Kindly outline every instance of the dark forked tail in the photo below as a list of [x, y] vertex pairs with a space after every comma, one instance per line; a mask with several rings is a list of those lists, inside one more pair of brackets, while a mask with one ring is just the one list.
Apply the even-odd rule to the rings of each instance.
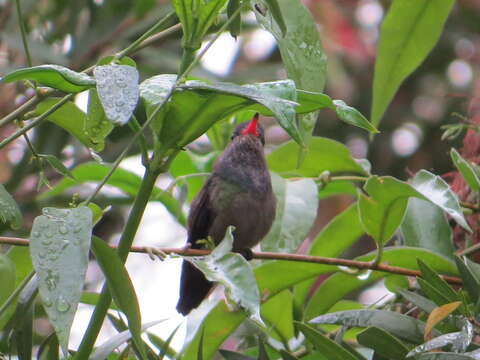
[[180, 285], [180, 296], [176, 308], [179, 313], [186, 315], [192, 310], [200, 305], [200, 304], [208, 294], [213, 286], [213, 283], [207, 280], [201, 271], [196, 268], [190, 263], [184, 260], [182, 264], [182, 269]]

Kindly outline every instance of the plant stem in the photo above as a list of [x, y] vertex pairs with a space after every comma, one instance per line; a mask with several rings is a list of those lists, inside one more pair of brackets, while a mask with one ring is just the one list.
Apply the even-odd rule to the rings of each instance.
[[[409, 276], [421, 276], [421, 271], [380, 263], [375, 265], [370, 261], [368, 262], [348, 259], [332, 258], [299, 254], [294, 254], [270, 252], [252, 252], [253, 258], [265, 260], [277, 260], [323, 264], [337, 266], [342, 266], [360, 269], [367, 269]], [[169, 254], [185, 256], [203, 256], [208, 255], [212, 252], [209, 250], [185, 248], [155, 248], [139, 246], [132, 246], [129, 251], [137, 253], [152, 255], [152, 254], [161, 256], [165, 254]], [[0, 237], [0, 243], [22, 246], [29, 246], [29, 241], [25, 239]], [[463, 281], [457, 277], [446, 275], [441, 276], [449, 283], [462, 285]], [[116, 248], [114, 245], [110, 247]]]
[[32, 65], [32, 61], [28, 45], [26, 36], [26, 32], [21, 10], [20, 0], [15, 0], [18, 19], [21, 32], [22, 40], [24, 48], [28, 66], [31, 67]]
[[73, 97], [73, 94], [69, 94], [62, 98], [59, 102], [54, 105], [47, 111], [40, 116], [35, 119], [31, 121], [24, 127], [20, 129], [13, 134], [8, 137], [1, 142], [0, 143], [0, 150], [14, 140], [26, 133], [27, 131], [36, 126], [44, 120]]
[[332, 176], [331, 178], [330, 176], [330, 181], [362, 181], [364, 182], [368, 180], [368, 177], [360, 176]]
[[[142, 132], [142, 134], [139, 140], [141, 153], [142, 155], [142, 164], [146, 167], [148, 163], [149, 159], [148, 154], [148, 145], [145, 137]], [[134, 133], [135, 134], [136, 132], [140, 132], [141, 128], [141, 127], [138, 121], [134, 115], [133, 114], [128, 124], [130, 128]]]
[[[118, 245], [117, 252], [122, 261], [125, 262], [136, 233], [156, 180], [159, 172], [153, 171], [147, 166], [143, 179], [131, 210], [124, 230]], [[104, 285], [99, 299], [89, 323], [87, 330], [75, 356], [76, 359], [88, 359], [93, 347], [109, 307], [111, 300], [111, 296], [106, 285]]]
[[175, 12], [171, 10], [171, 12], [161, 19], [154, 25], [143, 34], [131, 44], [126, 48], [116, 54], [115, 57], [116, 60], [120, 59], [125, 56], [136, 51], [143, 42], [145, 40], [157, 32], [164, 29], [165, 25], [169, 22], [174, 20], [176, 16]]

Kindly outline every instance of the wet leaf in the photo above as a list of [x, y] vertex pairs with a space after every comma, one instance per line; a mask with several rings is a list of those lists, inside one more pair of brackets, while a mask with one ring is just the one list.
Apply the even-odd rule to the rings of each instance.
[[139, 89], [138, 84], [139, 74], [135, 67], [117, 64], [113, 64], [96, 66], [93, 71], [97, 86], [98, 95], [103, 107], [107, 119], [116, 125], [123, 125], [127, 123], [132, 115], [138, 101], [139, 95]]
[[51, 87], [58, 90], [71, 93], [75, 93], [83, 91], [91, 87], [95, 86], [95, 80], [86, 74], [76, 72], [62, 66], [48, 64], [27, 68], [19, 69], [8, 74], [0, 79], [0, 82], [7, 83], [22, 80], [31, 80], [36, 81], [45, 86]]
[[113, 130], [114, 126], [111, 122], [107, 120], [105, 113], [96, 89], [89, 89], [89, 95], [87, 115], [85, 121], [85, 134], [89, 137], [91, 142], [95, 144], [98, 148], [103, 149], [105, 139], [110, 133]]
[[39, 278], [39, 290], [45, 310], [56, 332], [60, 344], [65, 354], [67, 354], [68, 340], [72, 323], [82, 292], [88, 260], [92, 227], [92, 215], [90, 209], [83, 207], [69, 209], [43, 208], [43, 215], [36, 217], [34, 221], [30, 238], [30, 251], [34, 268]]
[[385, 111], [402, 82], [421, 64], [438, 41], [445, 22], [455, 1], [451, 0], [438, 1], [422, 0], [394, 0], [382, 24], [380, 34], [374, 74], [372, 110], [371, 120], [374, 126], [378, 125]]
[[230, 227], [225, 237], [219, 245], [214, 249], [210, 255], [199, 257], [185, 257], [183, 258], [202, 271], [208, 280], [218, 282], [224, 285], [228, 294], [231, 296], [232, 300], [245, 310], [253, 319], [261, 324], [262, 322], [260, 315], [260, 294], [251, 267], [242, 255], [231, 252], [233, 241], [232, 231]]
[[273, 173], [272, 174], [272, 180], [273, 190], [277, 200], [276, 217], [271, 229], [261, 243], [261, 247], [263, 251], [268, 251], [290, 253], [295, 251], [303, 241], [310, 230], [315, 220], [317, 212], [318, 202], [317, 186], [313, 180], [309, 179], [303, 179], [295, 181], [288, 181]]
[[438, 206], [450, 216], [461, 226], [467, 231], [472, 232], [464, 217], [457, 195], [452, 191], [448, 185], [442, 178], [431, 173], [425, 170], [420, 170], [415, 176], [412, 183], [412, 186], [427, 199]]
[[308, 321], [309, 323], [318, 324], [337, 324], [352, 327], [366, 327], [375, 326], [393, 335], [412, 343], [418, 343], [423, 341], [423, 331], [425, 327], [425, 323], [412, 317], [407, 316], [396, 312], [380, 310], [352, 310], [325, 314]]
[[427, 313], [431, 313], [437, 306], [434, 302], [416, 293], [403, 289], [399, 289], [399, 293], [408, 301], [419, 308]]
[[12, 229], [19, 229], [21, 226], [23, 221], [23, 217], [21, 212], [17, 204], [13, 198], [6, 190], [2, 184], [0, 184], [0, 219], [2, 222], [10, 225]]

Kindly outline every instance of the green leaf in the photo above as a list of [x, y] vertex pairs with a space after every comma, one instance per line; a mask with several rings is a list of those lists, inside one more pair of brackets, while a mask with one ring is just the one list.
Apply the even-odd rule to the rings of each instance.
[[219, 352], [223, 357], [226, 360], [254, 360], [256, 359], [249, 356], [244, 355], [240, 353], [222, 349], [220, 349]]
[[302, 333], [303, 333], [310, 343], [312, 343], [316, 349], [324, 355], [330, 360], [358, 360], [352, 354], [340, 345], [330, 339], [313, 328], [305, 324], [301, 323], [297, 323], [296, 325]]
[[[358, 210], [358, 205], [355, 203], [339, 214], [326, 225], [313, 241], [310, 247], [309, 254], [314, 256], [337, 257], [341, 255], [365, 233], [359, 219]], [[315, 315], [309, 313], [317, 307], [316, 301], [323, 301], [319, 297], [309, 299], [307, 304], [307, 298], [312, 285], [315, 283], [316, 279], [311, 279], [299, 284], [295, 289], [295, 302], [300, 306], [305, 307], [305, 317], [310, 318]]]
[[[288, 77], [294, 81], [297, 89], [316, 92], [323, 92], [326, 78], [326, 57], [321, 42], [317, 26], [310, 13], [299, 0], [281, 0], [263, 1], [251, 0], [251, 6], [255, 13], [258, 22], [276, 38], [277, 42]], [[300, 120], [302, 137], [308, 145], [317, 118], [317, 114], [299, 116]], [[267, 11], [259, 11], [259, 8], [267, 8]], [[278, 4], [278, 10], [275, 9]]]
[[172, 0], [172, 4], [179, 19], [182, 25], [183, 37], [182, 42], [182, 46], [186, 46], [186, 41], [194, 36], [194, 20], [193, 16], [194, 16], [192, 9], [194, 3], [198, 3], [198, 0]]
[[300, 176], [305, 177], [319, 177], [324, 171], [328, 171], [332, 174], [341, 173], [348, 173], [360, 175], [368, 175], [365, 171], [353, 158], [348, 148], [339, 142], [330, 139], [319, 137], [313, 137], [307, 150], [304, 160], [301, 165], [297, 168], [297, 155], [299, 147], [294, 142], [290, 141], [285, 144], [280, 146], [267, 156], [267, 160], [270, 170], [280, 174], [285, 177], [293, 176], [294, 177]]
[[12, 336], [16, 345], [19, 360], [32, 360], [33, 334], [33, 327], [34, 313], [33, 304], [26, 309], [23, 315], [21, 321], [15, 324], [13, 331]]
[[473, 191], [480, 191], [480, 179], [473, 167], [471, 163], [466, 160], [459, 154], [455, 148], [452, 148], [450, 153], [452, 160], [454, 163], [456, 168], [458, 169], [469, 186]]
[[133, 340], [140, 351], [144, 356], [144, 350], [141, 338], [141, 316], [137, 298], [133, 285], [127, 272], [122, 262], [115, 251], [102, 240], [94, 235], [92, 242], [92, 250], [102, 271], [105, 276], [108, 287], [116, 304], [126, 316], [128, 321], [129, 329], [132, 335]]
[[[228, 28], [232, 37], [237, 38], [237, 37], [241, 32], [241, 24], [242, 26], [241, 14], [237, 14], [230, 24]], [[229, 20], [230, 20], [235, 12], [240, 6], [241, 4], [241, 0], [230, 0], [228, 1], [227, 10], [227, 15]]]
[[[198, 21], [196, 24], [196, 33], [193, 38], [193, 40], [199, 43], [203, 40], [203, 38], [207, 33], [211, 26], [219, 15], [221, 11], [225, 5], [227, 0], [211, 0], [207, 1], [201, 1], [197, 2], [199, 7], [198, 10], [199, 12]], [[198, 44], [196, 48], [199, 48]]]
[[476, 358], [466, 355], [469, 353], [461, 354], [450, 352], [436, 352], [434, 353], [422, 354], [415, 357], [416, 360], [469, 360], [476, 359]]
[[390, 292], [395, 293], [399, 293], [400, 290], [404, 289], [408, 289], [410, 285], [407, 277], [402, 275], [390, 275], [385, 278], [384, 283], [385, 286]]
[[[310, 304], [316, 304], [315, 308], [312, 307], [307, 313], [306, 319], [322, 314], [329, 310], [332, 306], [347, 295], [387, 276], [389, 274], [373, 271], [366, 277], [359, 274], [361, 276], [354, 276], [348, 273], [338, 272], [332, 275], [324, 281], [310, 300]], [[457, 271], [453, 263], [444, 257], [424, 249], [404, 247], [396, 247], [390, 249], [386, 247], [382, 260], [392, 265], [417, 270], [418, 266], [416, 259], [420, 258], [427, 263], [438, 272], [444, 274], [451, 274], [455, 275]], [[374, 258], [375, 252], [356, 258], [356, 260], [363, 261], [370, 261]], [[342, 283], [342, 287], [337, 285]]]
[[442, 178], [431, 173], [425, 170], [420, 170], [415, 176], [412, 182], [412, 186], [428, 200], [435, 204], [445, 211], [450, 216], [461, 226], [467, 231], [472, 232], [465, 219], [456, 194], [452, 191], [448, 185]]
[[425, 327], [425, 323], [412, 317], [407, 316], [396, 312], [380, 310], [350, 310], [322, 315], [309, 321], [309, 323], [318, 324], [334, 324], [347, 326], [364, 327], [368, 327], [375, 326], [393, 335], [412, 343], [419, 343], [423, 342], [423, 331]]
[[269, 325], [268, 330], [272, 329], [274, 331], [270, 336], [283, 343], [288, 344], [290, 339], [295, 338], [295, 333], [293, 325], [293, 298], [292, 293], [288, 290], [284, 290], [270, 299], [270, 300], [262, 306], [261, 311], [262, 319]]
[[455, 1], [451, 0], [434, 1], [426, 0], [394, 0], [381, 26], [380, 37], [375, 65], [373, 91], [373, 99], [371, 120], [374, 126], [378, 125], [385, 111], [402, 82], [420, 65], [435, 45], [439, 38], [446, 20]]
[[[102, 360], [107, 359], [109, 355], [117, 348], [124, 343], [130, 340], [133, 336], [130, 330], [126, 330], [111, 337], [104, 343], [98, 347], [94, 349], [93, 353], [90, 355], [89, 360]], [[141, 326], [141, 330], [142, 332], [153, 326], [154, 326], [166, 320], [163, 319], [146, 323]]]
[[34, 268], [39, 278], [39, 289], [45, 310], [57, 334], [58, 339], [64, 353], [67, 353], [70, 330], [82, 291], [88, 262], [88, 256], [92, 226], [92, 213], [87, 207], [80, 207], [71, 209], [44, 208], [42, 211], [43, 215], [36, 217], [34, 221], [30, 238], [30, 251]]
[[27, 68], [19, 69], [8, 74], [0, 79], [1, 82], [6, 83], [22, 80], [29, 80], [36, 81], [45, 86], [48, 86], [65, 92], [74, 93], [83, 91], [91, 87], [95, 86], [95, 80], [84, 73], [78, 73], [62, 66], [49, 64]]
[[450, 303], [447, 297], [436, 288], [428, 282], [421, 278], [418, 278], [417, 281], [423, 293], [437, 305], [440, 306]]
[[148, 338], [153, 345], [159, 350], [160, 350], [159, 355], [159, 359], [157, 360], [162, 360], [165, 355], [172, 359], [174, 359], [178, 357], [178, 355], [174, 349], [169, 346], [169, 340], [173, 339], [173, 335], [175, 334], [179, 327], [177, 327], [170, 335], [168, 339], [165, 341], [159, 337], [151, 333], [147, 333]]
[[272, 180], [273, 190], [277, 200], [276, 217], [271, 229], [261, 243], [261, 247], [263, 251], [270, 251], [288, 253], [294, 252], [303, 241], [310, 230], [316, 218], [318, 203], [317, 186], [313, 180], [309, 179], [305, 179], [294, 181], [288, 181], [273, 173], [272, 174]]
[[139, 75], [136, 68], [128, 65], [123, 65], [112, 63], [112, 64], [96, 66], [93, 71], [97, 86], [97, 91], [107, 119], [116, 125], [123, 125], [127, 123], [132, 115], [138, 101], [139, 95], [138, 79]]
[[262, 323], [260, 315], [260, 295], [253, 273], [252, 268], [242, 255], [231, 252], [233, 241], [232, 229], [230, 227], [225, 237], [219, 245], [214, 249], [210, 255], [199, 257], [182, 257], [191, 263], [200, 270], [201, 270], [208, 280], [223, 284], [231, 298], [251, 316], [253, 320]]
[[439, 292], [450, 302], [454, 302], [460, 300], [459, 294], [443, 279], [429, 266], [426, 264], [419, 258], [417, 261], [423, 278]]
[[[302, 281], [314, 278], [321, 274], [337, 271], [339, 267], [326, 265], [298, 262], [293, 263], [288, 261], [269, 261], [255, 269], [255, 273], [262, 298], [266, 302], [276, 294]], [[211, 358], [226, 339], [245, 319], [246, 315], [241, 312], [233, 312], [229, 310], [224, 302], [219, 302], [205, 317], [202, 322], [205, 339], [204, 354], [206, 358]], [[317, 310], [317, 314], [327, 310], [346, 295], [367, 285], [372, 283], [386, 274], [373, 271], [368, 279], [360, 279], [350, 274], [338, 273], [330, 277], [322, 284], [320, 292], [324, 299]], [[423, 249], [415, 248], [394, 248], [385, 250], [383, 259], [391, 265], [414, 269], [418, 268], [415, 258], [420, 257], [436, 270], [444, 274], [456, 274], [456, 267], [443, 257]], [[196, 360], [200, 332], [198, 330], [192, 337], [187, 339], [183, 354], [183, 360]], [[362, 261], [371, 261], [374, 257], [374, 253], [358, 258]]]
[[15, 263], [11, 260], [9, 256], [0, 253], [0, 284], [2, 284], [2, 291], [0, 291], [0, 305], [1, 307], [15, 289], [16, 270]]
[[[89, 136], [85, 133], [86, 114], [82, 111], [72, 102], [67, 102], [46, 118], [48, 120], [63, 128], [64, 129], [86, 146], [93, 149], [97, 152], [103, 150], [104, 145], [103, 142], [99, 143], [94, 143]], [[47, 98], [38, 104], [34, 112], [36, 116], [40, 116], [47, 111], [61, 100], [60, 98]]]
[[3, 223], [10, 224], [12, 229], [18, 229], [21, 227], [23, 220], [22, 214], [17, 204], [13, 198], [6, 190], [2, 184], [0, 184], [0, 219]]
[[431, 313], [437, 306], [434, 302], [416, 293], [406, 290], [402, 289], [399, 289], [399, 293], [408, 301], [422, 310], [427, 313]]
[[470, 266], [471, 262], [468, 258], [455, 256], [454, 259], [458, 269], [463, 282], [464, 287], [468, 293], [473, 302], [476, 304], [480, 296], [480, 280]]
[[362, 193], [359, 194], [359, 199], [358, 203], [360, 218], [366, 232], [372, 236], [378, 244], [382, 244], [390, 239], [402, 221], [407, 207], [409, 197], [418, 195], [417, 193], [410, 185], [391, 177], [385, 177], [371, 176], [363, 188], [370, 195], [367, 196]]
[[71, 178], [74, 179], [73, 175], [72, 174], [69, 169], [65, 167], [61, 161], [55, 156], [54, 155], [42, 154], [38, 154], [38, 156], [48, 162], [52, 168], [58, 172], [60, 174]]
[[455, 251], [453, 244], [452, 231], [444, 213], [439, 207], [427, 201], [415, 198], [410, 198], [405, 216], [400, 228], [402, 233], [405, 245], [410, 246], [425, 248], [453, 259], [453, 255]]
[[54, 331], [53, 333], [48, 336], [40, 345], [37, 354], [37, 360], [59, 360], [59, 345], [57, 337]]
[[378, 354], [389, 360], [393, 360], [404, 359], [409, 350], [401, 341], [394, 336], [380, 328], [376, 327], [369, 327], [357, 335], [358, 343], [372, 349]]
[[[76, 180], [68, 178], [64, 178], [51, 189], [41, 195], [39, 199], [44, 199], [63, 194], [64, 191], [72, 187], [80, 185], [86, 182], [93, 182], [98, 183], [105, 177], [110, 170], [110, 165], [103, 164], [99, 164], [95, 162], [88, 162], [80, 165], [73, 169], [72, 173]], [[125, 169], [117, 168], [109, 179], [106, 184], [116, 187], [132, 197], [136, 196], [141, 183], [141, 177]], [[167, 209], [181, 224], [185, 224], [185, 219], [177, 200], [170, 194], [157, 187], [152, 190], [151, 201], [158, 201], [165, 205]]]
[[94, 88], [89, 90], [89, 95], [87, 115], [85, 121], [85, 134], [89, 137], [91, 142], [95, 144], [102, 149], [104, 148], [104, 143], [105, 139], [113, 129], [114, 125], [109, 121], [107, 119], [100, 100], [98, 94], [97, 90]]
[[378, 133], [379, 131], [356, 109], [347, 105], [341, 100], [332, 100], [335, 106], [335, 110], [338, 117], [343, 121], [347, 123], [364, 129], [372, 133]]

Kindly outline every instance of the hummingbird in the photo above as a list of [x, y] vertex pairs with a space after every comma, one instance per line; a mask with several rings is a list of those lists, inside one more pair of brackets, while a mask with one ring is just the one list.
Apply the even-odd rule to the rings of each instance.
[[[202, 248], [203, 244], [196, 241], [210, 237], [216, 245], [223, 239], [229, 226], [234, 226], [233, 237], [233, 251], [242, 253], [248, 258], [249, 253], [251, 258], [251, 247], [255, 246], [269, 231], [275, 218], [276, 206], [276, 200], [272, 190], [271, 178], [267, 166], [263, 150], [265, 142], [263, 129], [258, 122], [258, 112], [250, 122], [242, 123], [235, 128], [230, 143], [214, 164], [213, 171], [198, 194], [192, 202], [188, 219], [188, 231], [187, 246], [196, 249]], [[207, 296], [215, 283], [206, 279], [202, 272], [188, 262], [183, 260], [180, 284], [180, 297], [176, 308], [179, 313], [186, 315], [200, 304]]]

